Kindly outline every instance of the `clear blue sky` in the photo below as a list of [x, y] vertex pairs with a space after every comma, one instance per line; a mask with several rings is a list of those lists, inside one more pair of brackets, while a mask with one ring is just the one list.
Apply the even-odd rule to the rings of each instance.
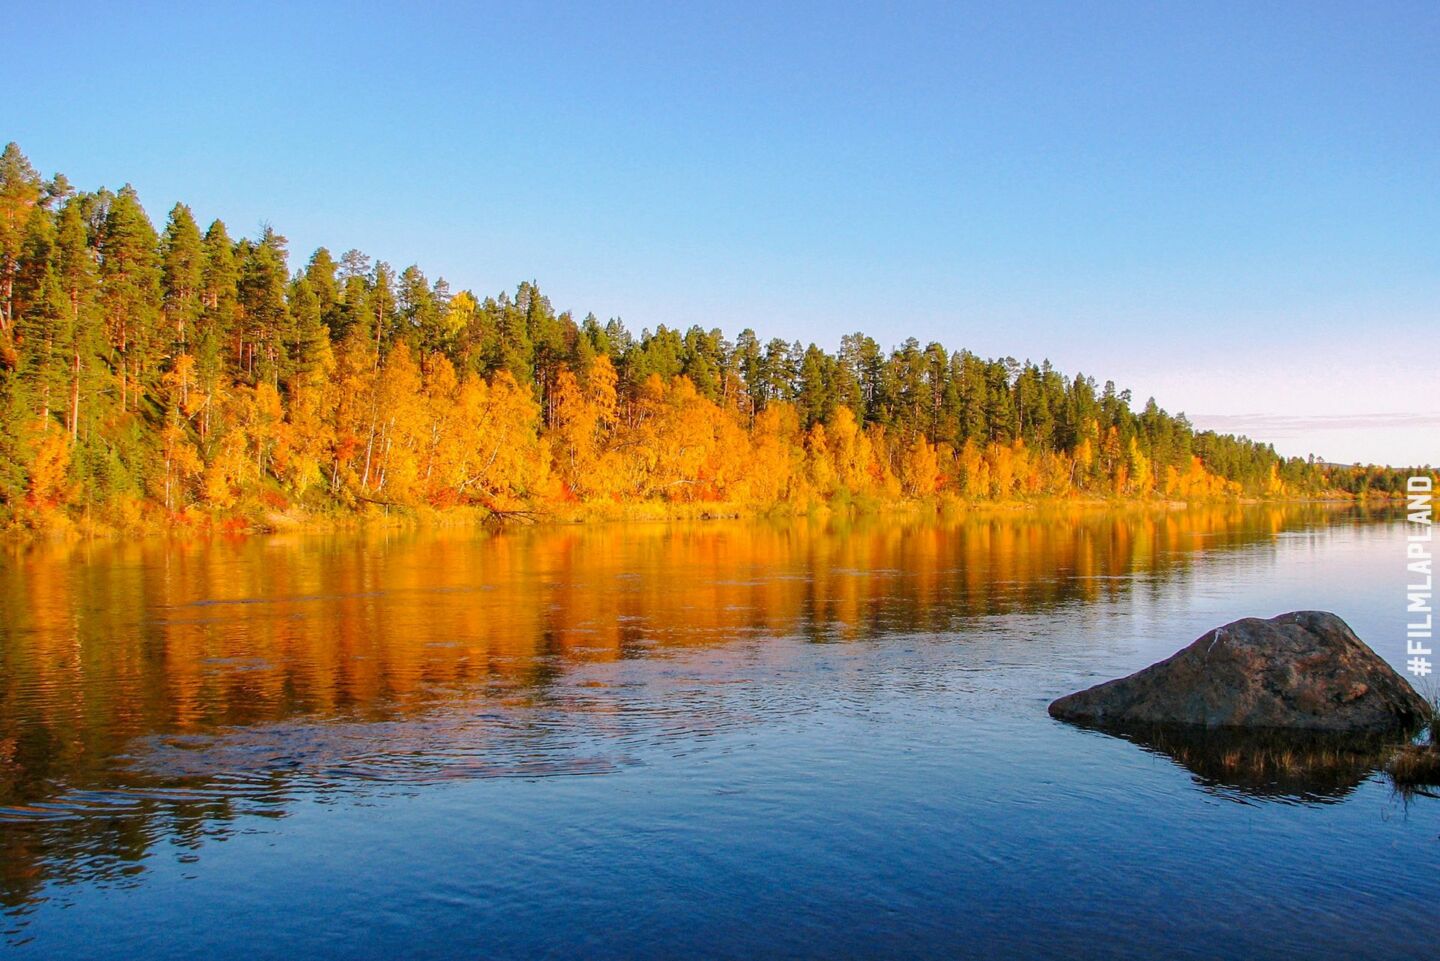
[[130, 4], [6, 3], [3, 139], [15, 139], [44, 173], [61, 170], [84, 189], [133, 181], [157, 223], [176, 199], [247, 234], [267, 221], [291, 239], [293, 266], [322, 243], [337, 253], [351, 247], [487, 294], [535, 277], [559, 308], [622, 317], [634, 328], [702, 324], [836, 346], [841, 333], [862, 328], [888, 345], [910, 336], [1089, 372], [1207, 422], [1341, 461], [1440, 462], [1440, 3], [1220, 3], [764, 4], [406, 6], [234, 4], [212, 12]]

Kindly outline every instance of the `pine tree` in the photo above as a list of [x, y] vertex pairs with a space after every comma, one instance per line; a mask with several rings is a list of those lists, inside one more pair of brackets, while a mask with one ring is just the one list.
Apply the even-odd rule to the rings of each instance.
[[17, 329], [25, 314], [40, 297], [46, 274], [50, 270], [56, 236], [55, 224], [49, 212], [37, 204], [32, 208], [27, 221], [12, 293], [12, 306]]
[[399, 289], [399, 308], [405, 340], [423, 357], [444, 349], [447, 345], [442, 326], [442, 307], [424, 274], [418, 266], [412, 265], [401, 272]]
[[99, 291], [98, 272], [94, 248], [90, 245], [86, 222], [90, 197], [79, 196], [68, 200], [61, 209], [56, 239], [55, 258], [57, 276], [64, 292], [69, 313], [70, 343], [67, 425], [72, 439], [78, 439], [82, 414], [82, 395], [87, 381], [93, 381], [100, 359], [99, 327], [96, 316]]
[[31, 211], [40, 203], [43, 185], [41, 179], [17, 145], [11, 141], [0, 155], [0, 350], [4, 346], [14, 321], [14, 286], [19, 271], [22, 248]]
[[289, 286], [288, 307], [291, 320], [292, 339], [285, 345], [290, 375], [305, 375], [327, 366], [330, 359], [330, 342], [327, 329], [322, 319], [321, 301], [307, 275], [302, 274]]
[[305, 268], [305, 278], [316, 297], [321, 319], [327, 328], [332, 339], [338, 340], [343, 333], [340, 288], [337, 276], [337, 265], [326, 247], [320, 247], [315, 250]]
[[238, 290], [239, 271], [236, 259], [236, 246], [229, 236], [225, 224], [217, 219], [208, 227], [202, 243], [201, 311], [198, 323], [199, 331], [195, 350], [197, 383], [207, 400], [200, 414], [198, 427], [202, 442], [209, 440], [216, 407], [227, 370], [226, 356], [233, 357], [237, 370], [240, 363], [240, 352]]
[[827, 420], [833, 411], [834, 403], [831, 387], [834, 379], [829, 369], [828, 356], [812, 343], [803, 355], [798, 378], [798, 387], [795, 402], [801, 416], [802, 423], [809, 427]]
[[191, 337], [204, 308], [201, 296], [205, 264], [202, 240], [195, 220], [188, 206], [177, 203], [171, 210], [162, 241], [162, 283], [165, 319], [171, 334], [171, 357], [189, 353]]
[[370, 284], [367, 293], [366, 313], [372, 325], [376, 362], [383, 356], [397, 328], [397, 302], [395, 292], [395, 275], [389, 264], [383, 261], [377, 261], [372, 271]]
[[120, 409], [138, 408], [145, 389], [143, 381], [154, 352], [160, 311], [161, 295], [158, 238], [132, 187], [127, 185], [109, 200], [100, 241], [102, 290], [102, 301], [120, 392]]
[[290, 318], [286, 298], [287, 278], [285, 239], [267, 227], [260, 242], [246, 246], [237, 289], [241, 318], [243, 345], [241, 351], [244, 374], [254, 383], [265, 381], [276, 387], [288, 363], [284, 353], [285, 342], [292, 340]]
[[27, 393], [34, 405], [35, 422], [41, 432], [48, 432], [57, 403], [63, 403], [66, 383], [66, 359], [69, 354], [71, 334], [68, 306], [63, 288], [53, 268], [47, 265], [44, 275], [26, 305], [26, 309], [16, 316], [15, 330], [20, 359], [18, 375], [27, 385]]

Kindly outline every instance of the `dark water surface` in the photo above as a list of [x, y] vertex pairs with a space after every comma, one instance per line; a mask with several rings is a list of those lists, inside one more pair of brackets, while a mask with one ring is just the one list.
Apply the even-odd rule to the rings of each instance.
[[1310, 607], [1335, 610], [1392, 663], [1404, 650], [1404, 531], [1399, 518], [1274, 506], [1149, 515], [1027, 516], [927, 522], [881, 519], [847, 525], [741, 523], [300, 537], [11, 549], [0, 561], [0, 954], [19, 958], [875, 958], [879, 957], [1372, 958], [1427, 956], [1440, 921], [1440, 800], [1402, 800], [1368, 767], [1315, 777], [1247, 772], [1053, 722], [1044, 710], [1052, 697], [1154, 662], [1225, 620]]

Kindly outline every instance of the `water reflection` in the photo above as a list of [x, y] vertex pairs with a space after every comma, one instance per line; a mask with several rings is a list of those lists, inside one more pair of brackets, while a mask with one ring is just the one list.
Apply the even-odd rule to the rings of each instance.
[[[41, 545], [13, 550], [0, 569], [0, 898], [21, 911], [49, 881], [127, 883], [159, 843], [191, 848], [247, 816], [282, 816], [292, 798], [461, 777], [597, 774], [618, 770], [657, 747], [687, 751], [717, 732], [814, 710], [813, 694], [772, 684], [776, 659], [797, 656], [777, 638], [832, 643], [914, 634], [961, 635], [991, 615], [1043, 614], [1140, 591], [1163, 597], [1210, 554], [1271, 543], [1278, 534], [1336, 520], [1320, 507], [1231, 507], [1155, 514], [1031, 514], [934, 521], [875, 519], [860, 522], [549, 528], [501, 532], [384, 533], [199, 542]], [[1166, 742], [1155, 747], [1219, 783], [1244, 783]], [[860, 696], [864, 677], [843, 677], [824, 696], [837, 700]], [[1347, 768], [1331, 795], [1357, 776]]]
[[1330, 734], [1321, 732], [1265, 730], [1208, 730], [1176, 726], [1154, 726], [1142, 728], [1093, 728], [1097, 733], [1127, 739], [1145, 750], [1169, 759], [1189, 772], [1200, 787], [1230, 799], [1326, 803], [1342, 801], [1382, 767], [1400, 742], [1392, 736]]

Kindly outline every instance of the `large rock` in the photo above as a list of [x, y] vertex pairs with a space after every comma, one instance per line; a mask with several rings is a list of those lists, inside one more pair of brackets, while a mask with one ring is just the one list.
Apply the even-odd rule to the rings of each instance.
[[1056, 700], [1048, 708], [1052, 717], [1102, 727], [1178, 724], [1209, 728], [1263, 728], [1342, 732], [1382, 732], [1416, 727], [1426, 718], [1428, 705], [1401, 676], [1355, 635], [1343, 620], [1328, 612], [1300, 611], [1268, 619], [1244, 618], [1211, 631], [1171, 657], [1131, 675]]

